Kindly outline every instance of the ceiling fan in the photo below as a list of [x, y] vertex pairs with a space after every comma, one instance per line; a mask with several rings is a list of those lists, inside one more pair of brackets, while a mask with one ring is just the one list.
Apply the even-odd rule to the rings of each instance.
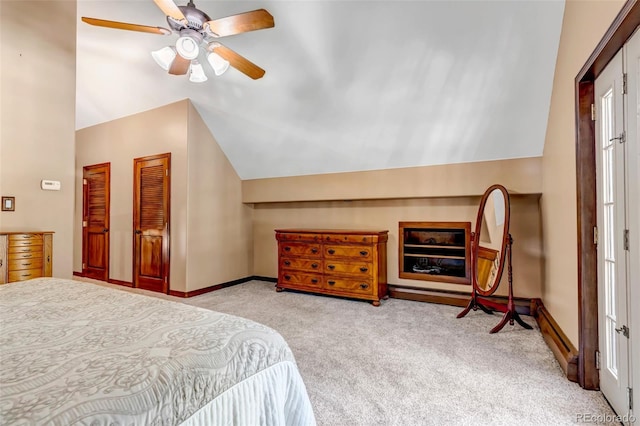
[[177, 6], [173, 0], [153, 0], [166, 16], [169, 29], [86, 17], [82, 17], [83, 22], [97, 26], [165, 35], [178, 34], [179, 36], [174, 46], [169, 46], [153, 52], [152, 56], [161, 67], [174, 75], [184, 75], [188, 73], [191, 81], [196, 82], [206, 81], [207, 77], [198, 58], [202, 52], [217, 76], [226, 71], [229, 65], [253, 79], [259, 79], [265, 74], [265, 70], [218, 42], [218, 38], [246, 32], [274, 27], [274, 20], [272, 15], [264, 9], [260, 9], [213, 20], [204, 12], [196, 8], [192, 0], [185, 6]]

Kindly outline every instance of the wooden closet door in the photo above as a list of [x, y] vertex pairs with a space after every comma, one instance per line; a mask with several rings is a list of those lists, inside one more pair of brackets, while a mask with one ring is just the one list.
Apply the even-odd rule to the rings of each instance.
[[84, 276], [108, 282], [109, 274], [109, 245], [110, 201], [110, 162], [83, 167], [83, 259], [82, 272]]
[[134, 287], [165, 293], [169, 292], [169, 253], [170, 179], [170, 153], [134, 159], [134, 215], [133, 226], [134, 252], [133, 281]]

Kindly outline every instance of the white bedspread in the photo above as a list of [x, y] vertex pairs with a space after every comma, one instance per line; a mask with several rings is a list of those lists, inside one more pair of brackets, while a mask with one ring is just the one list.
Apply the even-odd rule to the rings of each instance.
[[306, 390], [289, 347], [280, 335], [272, 329], [249, 320], [179, 303], [75, 281], [50, 278], [43, 278], [0, 286], [0, 423], [15, 425], [179, 425], [314, 425], [315, 421]]

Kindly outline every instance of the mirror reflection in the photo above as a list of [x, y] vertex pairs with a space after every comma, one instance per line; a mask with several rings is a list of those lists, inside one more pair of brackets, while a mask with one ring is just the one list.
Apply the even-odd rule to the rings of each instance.
[[481, 221], [478, 234], [476, 235], [478, 247], [477, 257], [476, 282], [478, 287], [481, 291], [493, 293], [498, 287], [499, 272], [501, 264], [503, 258], [502, 254], [506, 228], [505, 223], [506, 204], [503, 192], [498, 189], [494, 189], [486, 198], [484, 210], [481, 215]]

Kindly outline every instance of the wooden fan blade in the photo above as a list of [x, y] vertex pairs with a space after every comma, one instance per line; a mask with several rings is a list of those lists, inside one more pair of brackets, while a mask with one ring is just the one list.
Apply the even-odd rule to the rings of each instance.
[[183, 13], [178, 7], [173, 0], [153, 0], [156, 4], [162, 11], [166, 16], [170, 17], [179, 22], [182, 22], [186, 26], [187, 22], [186, 18]]
[[265, 70], [256, 65], [227, 47], [220, 45], [213, 48], [213, 52], [214, 52], [229, 62], [231, 66], [255, 80], [264, 76]]
[[274, 19], [272, 15], [264, 9], [256, 10], [210, 21], [204, 25], [212, 35], [219, 37], [227, 36], [246, 32], [274, 27]]
[[175, 58], [172, 63], [169, 70], [169, 74], [178, 75], [182, 75], [186, 74], [189, 68], [191, 61], [182, 57], [178, 54], [176, 54]]
[[126, 30], [150, 33], [165, 35], [169, 35], [172, 33], [171, 30], [161, 27], [156, 27], [127, 23], [123, 22], [113, 21], [98, 19], [94, 18], [82, 17], [82, 21], [91, 25]]

